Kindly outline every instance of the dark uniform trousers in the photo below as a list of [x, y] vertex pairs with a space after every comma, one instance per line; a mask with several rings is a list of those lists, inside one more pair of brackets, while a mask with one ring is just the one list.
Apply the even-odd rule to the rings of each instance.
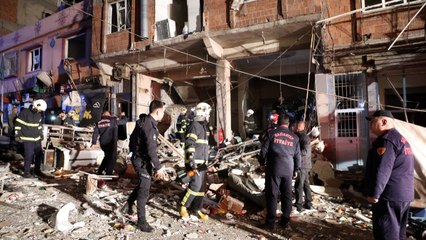
[[39, 172], [40, 170], [43, 154], [40, 141], [33, 142], [29, 142], [25, 141], [24, 143], [23, 141], [24, 151], [24, 173], [29, 175], [30, 171], [30, 167], [34, 160], [35, 167], [34, 165], [34, 169], [35, 173]]
[[312, 197], [310, 189], [309, 174], [310, 169], [306, 169], [302, 168], [296, 180], [295, 185], [295, 189], [296, 207], [301, 208], [303, 204], [303, 195], [305, 195], [305, 206], [313, 207], [312, 206]]
[[265, 177], [265, 193], [267, 209], [266, 224], [275, 224], [275, 216], [277, 208], [277, 203], [278, 197], [281, 193], [281, 203], [282, 217], [281, 222], [289, 222], [288, 215], [289, 217], [292, 209], [292, 176], [274, 176], [273, 174], [267, 173]]
[[380, 199], [377, 203], [372, 205], [373, 221], [373, 232], [375, 240], [401, 240], [406, 239], [406, 225], [405, 225], [408, 221], [409, 211], [410, 207], [409, 206], [410, 202], [406, 202], [386, 201]]
[[104, 153], [104, 157], [101, 164], [98, 169], [97, 174], [101, 175], [105, 169], [105, 171], [107, 175], [112, 175], [117, 158], [117, 147], [116, 143], [113, 143], [109, 144], [101, 145], [101, 148]]
[[196, 212], [201, 209], [202, 205], [203, 198], [206, 190], [206, 171], [200, 171], [195, 175], [190, 178], [189, 186], [182, 200], [181, 205], [186, 207], [186, 208], [190, 209], [194, 212]]
[[146, 169], [141, 167], [142, 163], [141, 159], [137, 158], [132, 158], [132, 163], [136, 172], [138, 173], [139, 182], [130, 195], [127, 201], [129, 206], [133, 206], [134, 202], [137, 201], [137, 210], [138, 222], [146, 220], [146, 204], [149, 196], [149, 192], [151, 184], [151, 179], [150, 175]]

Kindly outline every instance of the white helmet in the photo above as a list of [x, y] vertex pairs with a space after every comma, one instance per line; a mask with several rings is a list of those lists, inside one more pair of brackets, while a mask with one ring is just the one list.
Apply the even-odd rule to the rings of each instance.
[[208, 120], [211, 110], [212, 110], [210, 105], [206, 103], [203, 102], [198, 104], [197, 105], [195, 109], [195, 120], [198, 121], [203, 121]]
[[47, 107], [47, 103], [42, 99], [38, 99], [38, 100], [33, 101], [33, 107], [38, 111], [46, 111]]
[[250, 116], [254, 114], [254, 111], [251, 109], [250, 108], [247, 112], [247, 116]]

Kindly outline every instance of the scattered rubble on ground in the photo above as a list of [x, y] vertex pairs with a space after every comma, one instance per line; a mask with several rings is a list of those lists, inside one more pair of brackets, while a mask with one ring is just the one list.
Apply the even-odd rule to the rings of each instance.
[[[345, 192], [331, 184], [324, 186], [311, 186], [313, 193], [313, 209], [306, 209], [300, 213], [294, 209], [291, 215], [291, 222], [288, 228], [269, 232], [257, 227], [264, 222], [264, 178], [259, 170], [256, 155], [259, 150], [259, 142], [255, 140], [227, 146], [218, 150], [210, 165], [208, 177], [209, 188], [205, 198], [203, 211], [211, 216], [207, 222], [202, 222], [192, 215], [189, 219], [181, 219], [178, 212], [181, 195], [185, 186], [177, 174], [183, 167], [182, 161], [173, 145], [165, 144], [161, 150], [167, 159], [163, 160], [171, 177], [165, 181], [155, 181], [152, 187], [147, 209], [148, 222], [156, 229], [154, 233], [144, 233], [135, 229], [136, 215], [123, 215], [120, 210], [137, 182], [134, 171], [123, 156], [121, 163], [121, 176], [118, 178], [110, 176], [98, 176], [90, 173], [95, 171], [89, 167], [82, 167], [73, 171], [65, 171], [45, 172], [46, 177], [39, 179], [25, 179], [16, 173], [16, 161], [11, 167], [12, 172], [6, 172], [4, 190], [0, 198], [0, 239], [138, 239], [143, 238], [158, 239], [335, 239], [372, 239], [371, 211], [361, 205], [361, 203], [344, 198]], [[320, 173], [316, 173], [328, 183], [336, 176], [323, 166]]]

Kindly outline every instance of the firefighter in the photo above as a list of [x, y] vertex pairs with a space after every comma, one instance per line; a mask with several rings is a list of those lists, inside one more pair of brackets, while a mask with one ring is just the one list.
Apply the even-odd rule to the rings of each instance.
[[371, 132], [377, 136], [368, 154], [365, 171], [364, 185], [365, 187], [364, 192], [367, 197], [367, 201], [372, 204], [372, 211], [373, 233], [375, 239], [406, 239], [406, 229], [408, 221], [410, 207], [410, 203], [414, 198], [414, 159], [413, 152], [409, 143], [394, 127], [393, 116], [391, 112], [384, 110], [378, 110], [371, 116], [366, 117], [370, 124]]
[[202, 102], [197, 105], [195, 109], [195, 114], [194, 121], [189, 125], [186, 133], [185, 146], [185, 167], [190, 177], [189, 185], [181, 202], [181, 206], [180, 215], [184, 218], [189, 217], [188, 210], [197, 215], [200, 219], [204, 221], [208, 220], [208, 216], [201, 212], [202, 202], [206, 188], [206, 176], [208, 156], [208, 151], [209, 147], [208, 142], [208, 131], [209, 133], [208, 125], [211, 109], [209, 104]]
[[177, 136], [180, 141], [182, 148], [184, 148], [185, 136], [186, 129], [188, 124], [188, 120], [186, 115], [187, 111], [186, 107], [185, 109], [182, 110], [177, 120], [176, 126], [177, 132]]
[[262, 133], [260, 140], [260, 142], [263, 142], [266, 137], [267, 137], [268, 133], [269, 132], [277, 127], [278, 120], [279, 116], [277, 113], [274, 113], [270, 115], [269, 119], [269, 123], [267, 127]]
[[256, 131], [257, 126], [254, 119], [254, 111], [251, 109], [249, 109], [246, 114], [246, 116], [244, 120], [244, 126], [247, 138], [252, 139], [255, 129]]
[[42, 158], [43, 154], [41, 146], [41, 141], [43, 140], [42, 125], [42, 113], [48, 108], [46, 103], [43, 99], [39, 99], [34, 101], [32, 105], [27, 109], [23, 109], [19, 115], [16, 119], [15, 126], [15, 137], [17, 141], [22, 141], [24, 148], [24, 178], [30, 178], [35, 176], [30, 173], [30, 167], [34, 160], [34, 174], [41, 176], [41, 166]]
[[154, 170], [155, 172], [155, 177], [159, 179], [164, 179], [165, 174], [165, 170], [162, 166], [157, 155], [157, 141], [158, 135], [157, 122], [161, 121], [164, 115], [164, 105], [162, 101], [153, 100], [149, 107], [150, 115], [141, 114], [130, 137], [129, 148], [131, 152], [131, 160], [135, 170], [138, 174], [139, 181], [137, 185], [130, 195], [126, 203], [122, 209], [122, 212], [132, 215], [133, 211], [132, 207], [135, 201], [137, 201], [137, 214], [138, 218], [137, 227], [144, 232], [151, 232], [155, 230], [146, 222], [146, 212], [145, 208], [149, 195], [149, 191], [151, 183], [151, 177]]
[[[309, 137], [305, 130], [305, 121], [298, 121], [295, 126], [295, 134], [299, 137], [299, 141], [301, 154], [301, 170], [296, 179], [295, 186], [296, 209], [300, 212], [302, 211], [302, 207], [306, 209], [312, 209], [312, 197], [310, 189], [310, 183], [309, 179], [310, 173], [310, 169], [312, 168], [311, 157], [311, 142]], [[303, 201], [303, 194], [304, 196], [304, 204]]]
[[265, 171], [265, 192], [267, 211], [266, 220], [262, 227], [272, 230], [275, 230], [275, 217], [278, 197], [281, 193], [281, 206], [282, 214], [280, 224], [284, 229], [288, 226], [290, 215], [292, 208], [292, 177], [296, 179], [299, 169], [300, 171], [300, 153], [299, 138], [288, 129], [289, 122], [289, 118], [281, 114], [278, 121], [278, 127], [270, 131], [262, 145], [259, 161], [261, 169]]
[[98, 169], [97, 174], [101, 176], [105, 170], [107, 175], [112, 175], [117, 158], [117, 152], [118, 130], [118, 125], [126, 124], [127, 120], [125, 116], [120, 119], [115, 116], [111, 116], [110, 112], [106, 110], [102, 113], [101, 120], [97, 123], [92, 136], [92, 148], [97, 148], [97, 145], [96, 145], [98, 137], [99, 136], [100, 147], [104, 153], [104, 157], [101, 164]]

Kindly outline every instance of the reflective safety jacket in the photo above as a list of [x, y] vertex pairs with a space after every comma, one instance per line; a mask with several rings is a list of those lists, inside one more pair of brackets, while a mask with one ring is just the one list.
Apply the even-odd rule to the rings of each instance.
[[191, 166], [192, 168], [197, 167], [204, 164], [207, 164], [208, 158], [208, 148], [209, 150], [208, 140], [209, 130], [206, 122], [193, 121], [188, 127], [186, 132], [185, 145], [185, 164]]
[[186, 116], [184, 114], [180, 114], [177, 120], [176, 127], [177, 132], [180, 134], [184, 135], [186, 131], [188, 123]]
[[31, 109], [25, 109], [24, 108], [16, 119], [15, 128], [16, 133], [16, 137], [19, 137], [22, 141], [27, 142], [34, 142], [41, 141], [43, 138], [42, 127], [42, 117], [41, 113], [29, 110]]
[[256, 130], [257, 126], [255, 122], [254, 116], [252, 115], [250, 116], [246, 116], [244, 121], [244, 125], [246, 132], [254, 132], [252, 131]]

